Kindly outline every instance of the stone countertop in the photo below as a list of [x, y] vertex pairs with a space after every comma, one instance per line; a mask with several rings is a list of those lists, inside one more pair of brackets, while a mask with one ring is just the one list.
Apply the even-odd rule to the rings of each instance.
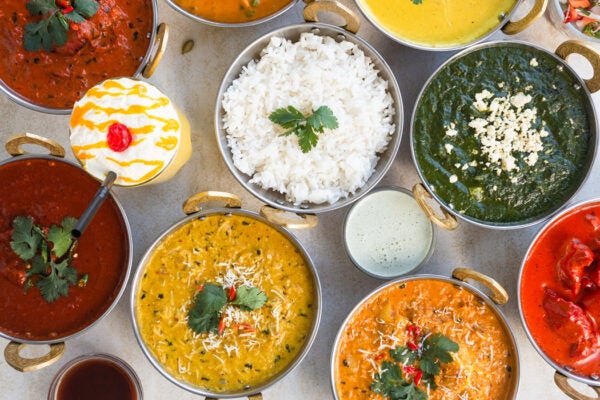
[[[163, 90], [187, 115], [192, 125], [193, 151], [191, 159], [173, 179], [163, 184], [138, 188], [114, 189], [126, 212], [133, 232], [134, 270], [145, 251], [159, 234], [184, 216], [180, 206], [189, 195], [206, 190], [221, 190], [233, 192], [242, 198], [244, 208], [256, 211], [262, 204], [240, 186], [227, 168], [219, 153], [214, 134], [214, 106], [219, 84], [231, 62], [253, 40], [277, 28], [302, 22], [302, 2], [283, 15], [259, 26], [234, 29], [218, 28], [197, 23], [178, 13], [159, 0], [159, 21], [170, 24], [170, 36], [167, 51], [150, 81]], [[331, 349], [336, 334], [343, 320], [358, 301], [383, 282], [368, 276], [354, 267], [344, 250], [342, 239], [342, 222], [348, 207], [320, 215], [317, 228], [293, 232], [311, 255], [317, 268], [322, 286], [323, 315], [316, 340], [303, 362], [287, 376], [262, 393], [265, 399], [309, 400], [332, 399], [329, 370]], [[448, 276], [454, 267], [467, 266], [490, 275], [506, 288], [512, 300], [502, 308], [514, 332], [519, 349], [521, 368], [518, 400], [567, 398], [553, 383], [553, 370], [532, 347], [521, 324], [517, 302], [517, 280], [522, 259], [532, 239], [541, 226], [509, 231], [491, 230], [460, 222], [458, 230], [450, 232], [438, 230], [437, 245], [432, 257], [420, 272]], [[200, 397], [177, 387], [159, 374], [145, 357], [135, 339], [130, 318], [129, 286], [116, 308], [90, 330], [68, 342], [65, 355], [56, 363], [37, 372], [19, 373], [0, 359], [0, 400], [37, 400], [45, 398], [53, 377], [66, 362], [82, 354], [100, 352], [113, 354], [126, 360], [141, 378], [145, 399], [195, 399]], [[396, 75], [404, 103], [405, 123], [401, 148], [393, 165], [380, 184], [411, 188], [419, 179], [410, 155], [409, 136], [410, 117], [416, 97], [430, 74], [454, 52], [428, 52], [412, 49], [394, 42], [383, 35], [361, 16], [362, 25], [358, 34], [379, 51]], [[0, 96], [0, 142], [4, 142], [11, 134], [26, 131], [53, 138], [69, 150], [68, 116], [46, 115], [23, 108]], [[532, 42], [552, 51], [568, 37], [554, 28], [547, 16], [542, 16], [529, 29], [513, 38]], [[572, 203], [599, 197], [600, 166], [597, 160], [589, 178]], [[191, 52], [181, 55], [181, 45], [191, 38], [196, 44]], [[577, 68], [584, 74], [592, 75], [583, 63]], [[502, 33], [496, 33], [489, 39], [506, 39]], [[346, 4], [358, 13], [357, 5], [347, 0]], [[25, 354], [38, 354], [39, 350], [30, 347]], [[8, 154], [2, 149], [0, 159], [8, 158]], [[598, 111], [598, 95], [592, 96]], [[6, 339], [0, 339], [0, 348], [7, 344]], [[74, 160], [73, 154], [68, 150], [67, 159]], [[592, 393], [587, 387], [585, 393]]]

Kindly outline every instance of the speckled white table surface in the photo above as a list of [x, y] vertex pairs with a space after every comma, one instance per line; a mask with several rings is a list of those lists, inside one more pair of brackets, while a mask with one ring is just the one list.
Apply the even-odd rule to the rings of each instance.
[[[244, 208], [256, 211], [262, 204], [239, 185], [228, 170], [219, 153], [215, 139], [213, 119], [215, 100], [220, 82], [231, 62], [251, 41], [276, 28], [302, 22], [302, 2], [280, 17], [255, 27], [232, 29], [217, 28], [197, 23], [178, 13], [159, 0], [159, 21], [170, 24], [170, 37], [167, 52], [150, 81], [164, 90], [189, 118], [192, 127], [193, 151], [191, 159], [171, 181], [154, 186], [115, 190], [127, 214], [133, 234], [134, 270], [145, 251], [160, 233], [184, 216], [181, 207], [182, 201], [194, 193], [205, 190], [223, 190], [233, 192], [242, 198]], [[313, 257], [321, 281], [324, 307], [317, 338], [304, 361], [287, 376], [263, 392], [265, 399], [312, 400], [333, 398], [330, 386], [330, 357], [332, 344], [342, 321], [358, 301], [383, 282], [366, 275], [355, 268], [345, 253], [342, 242], [342, 222], [347, 209], [343, 208], [320, 216], [317, 228], [293, 232]], [[540, 224], [530, 228], [508, 231], [481, 228], [462, 222], [457, 230], [450, 232], [438, 230], [438, 239], [434, 254], [421, 272], [449, 276], [455, 266], [468, 266], [492, 276], [506, 288], [512, 299], [502, 308], [517, 339], [521, 369], [518, 400], [567, 398], [553, 383], [553, 370], [538, 354], [529, 342], [520, 321], [517, 302], [517, 280], [522, 259]], [[153, 400], [201, 398], [174, 385], [157, 372], [143, 354], [135, 339], [130, 318], [129, 287], [115, 309], [91, 329], [68, 342], [65, 355], [57, 363], [35, 372], [19, 373], [0, 358], [0, 400], [44, 400], [54, 375], [68, 361], [82, 354], [100, 352], [114, 354], [129, 362], [141, 379], [145, 398]], [[404, 103], [405, 123], [401, 148], [393, 165], [380, 184], [410, 187], [419, 180], [410, 155], [409, 136], [410, 114], [419, 91], [432, 72], [453, 53], [418, 51], [389, 40], [361, 16], [362, 24], [358, 34], [378, 50], [396, 75]], [[0, 96], [0, 143], [16, 132], [28, 131], [53, 138], [68, 149], [68, 116], [46, 115], [23, 108]], [[553, 27], [547, 16], [543, 16], [527, 30], [513, 38], [535, 43], [552, 51], [567, 38]], [[589, 178], [572, 202], [600, 197], [600, 161], [596, 161]], [[180, 51], [183, 41], [195, 40], [194, 49], [183, 56]], [[500, 32], [489, 39], [509, 39]], [[358, 13], [357, 5], [347, 0], [346, 4]], [[8, 341], [0, 338], [0, 347], [4, 347]], [[68, 150], [67, 159], [75, 160], [73, 154]], [[597, 109], [600, 99], [592, 95]], [[2, 150], [0, 160], [9, 155]]]

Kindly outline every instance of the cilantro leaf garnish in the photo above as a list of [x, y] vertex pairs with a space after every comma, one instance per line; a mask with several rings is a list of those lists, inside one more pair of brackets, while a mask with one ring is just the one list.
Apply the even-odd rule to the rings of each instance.
[[26, 6], [32, 16], [41, 16], [40, 20], [36, 22], [32, 22], [24, 26], [23, 44], [25, 49], [29, 51], [37, 51], [43, 48], [46, 52], [50, 52], [55, 45], [60, 47], [66, 43], [68, 37], [69, 25], [69, 21], [73, 23], [80, 23], [96, 14], [99, 6], [96, 0], [29, 0]]
[[26, 275], [27, 279], [24, 286], [25, 292], [34, 285], [39, 288], [42, 295], [46, 301], [50, 303], [56, 300], [61, 296], [68, 297], [69, 285], [79, 284], [78, 272], [70, 265], [72, 256], [69, 252], [73, 245], [73, 239], [70, 234], [77, 221], [74, 217], [65, 217], [62, 221], [60, 226], [54, 225], [47, 229], [34, 224], [33, 218], [20, 216], [13, 219], [13, 230], [10, 245], [13, 250], [26, 264]]
[[412, 0], [413, 3], [417, 5], [422, 4], [422, 0]]
[[234, 298], [228, 298], [228, 293], [222, 286], [210, 283], [201, 286], [200, 291], [196, 294], [193, 305], [188, 314], [188, 326], [197, 333], [212, 332], [222, 333], [223, 329], [223, 308], [228, 304], [236, 306], [245, 311], [249, 311], [257, 309], [263, 306], [267, 300], [266, 294], [259, 289], [254, 287], [241, 286], [235, 291], [228, 290], [236, 294]]
[[428, 396], [426, 392], [420, 389], [412, 382], [407, 382], [402, 375], [399, 365], [385, 360], [382, 365], [382, 372], [375, 375], [375, 380], [371, 385], [371, 390], [376, 393], [380, 394], [392, 400], [426, 400]]
[[398, 346], [388, 352], [394, 362], [386, 361], [382, 362], [381, 372], [375, 376], [375, 380], [372, 382], [371, 389], [376, 393], [382, 394], [391, 400], [398, 400], [409, 399], [424, 400], [428, 398], [427, 393], [418, 388], [420, 382], [430, 389], [434, 390], [438, 387], [434, 378], [441, 373], [441, 364], [453, 362], [452, 354], [459, 350], [458, 344], [447, 337], [437, 333], [423, 337], [420, 328], [414, 324], [410, 324], [407, 328], [409, 339], [406, 346]]
[[243, 310], [248, 311], [257, 309], [261, 307], [266, 303], [267, 299], [266, 294], [259, 289], [255, 287], [250, 288], [246, 286], [240, 286], [237, 290], [235, 299], [229, 303], [233, 305], [237, 305]]
[[318, 140], [317, 133], [323, 133], [325, 128], [330, 129], [334, 129], [338, 128], [338, 121], [329, 107], [325, 106], [321, 106], [306, 118], [299, 110], [290, 105], [286, 108], [280, 108], [272, 112], [269, 116], [270, 120], [288, 130], [279, 136], [288, 136], [293, 133], [297, 135], [299, 144], [303, 153], [307, 153], [317, 144]]
[[222, 286], [208, 283], [204, 285], [203, 289], [197, 293], [194, 302], [194, 306], [190, 311], [188, 317], [188, 325], [197, 333], [216, 331], [218, 327], [220, 319], [220, 314], [222, 309], [227, 303], [227, 296]]

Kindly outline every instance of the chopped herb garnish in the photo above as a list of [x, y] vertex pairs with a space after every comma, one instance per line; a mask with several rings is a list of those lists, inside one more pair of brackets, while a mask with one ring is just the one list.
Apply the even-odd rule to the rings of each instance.
[[33, 286], [38, 287], [45, 300], [50, 303], [56, 300], [61, 296], [67, 297], [70, 285], [86, 286], [89, 276], [85, 274], [79, 277], [76, 270], [70, 265], [72, 258], [71, 250], [73, 246], [74, 240], [71, 235], [71, 231], [77, 223], [77, 219], [72, 217], [65, 217], [62, 221], [60, 226], [52, 225], [49, 229], [34, 224], [32, 217], [18, 216], [13, 221], [13, 230], [10, 245], [13, 250], [26, 264], [26, 275], [27, 279], [24, 286], [26, 292]]
[[412, 0], [412, 1], [414, 4], [418, 5], [422, 4], [422, 0]]
[[438, 333], [423, 337], [421, 330], [416, 324], [409, 324], [407, 328], [409, 339], [405, 346], [399, 346], [390, 350], [389, 354], [393, 361], [383, 361], [380, 373], [376, 374], [371, 386], [371, 390], [392, 400], [427, 400], [428, 394], [417, 386], [421, 382], [431, 390], [437, 389], [435, 377], [441, 373], [441, 363], [449, 363], [453, 361], [452, 353], [458, 352], [459, 348], [457, 343]]
[[98, 3], [94, 0], [29, 0], [26, 6], [32, 16], [43, 16], [39, 21], [30, 23], [24, 26], [23, 44], [25, 49], [29, 51], [37, 51], [43, 48], [46, 52], [50, 52], [54, 45], [61, 46], [67, 42], [69, 27], [71, 23], [80, 23], [96, 14], [98, 7]]
[[329, 107], [325, 106], [321, 106], [310, 115], [306, 117], [298, 110], [291, 105], [286, 108], [280, 108], [276, 110], [269, 115], [270, 120], [288, 130], [279, 136], [288, 136], [293, 133], [297, 135], [300, 147], [303, 153], [307, 153], [317, 144], [318, 140], [317, 133], [323, 133], [325, 128], [332, 129], [338, 128], [338, 121]]
[[[225, 289], [222, 286], [210, 283], [200, 285], [200, 290], [196, 295], [193, 306], [188, 315], [188, 326], [197, 333], [212, 332], [222, 333], [224, 328], [222, 313], [224, 307], [228, 304], [234, 305], [245, 311], [249, 311], [257, 309], [263, 306], [267, 300], [266, 294], [259, 289], [242, 286], [232, 292], [231, 288]], [[230, 295], [234, 292], [234, 298]]]

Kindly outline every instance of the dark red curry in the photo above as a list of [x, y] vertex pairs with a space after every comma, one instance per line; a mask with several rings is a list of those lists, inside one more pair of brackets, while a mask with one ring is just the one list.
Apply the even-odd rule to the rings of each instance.
[[153, 26], [153, 10], [151, 0], [98, 0], [99, 6], [96, 15], [81, 23], [69, 23], [68, 40], [62, 47], [56, 47], [49, 53], [43, 50], [35, 51], [25, 51], [23, 44], [24, 27], [27, 23], [40, 21], [41, 16], [31, 16], [26, 7], [27, 0], [3, 2], [0, 12], [0, 78], [5, 85], [35, 104], [56, 109], [72, 108], [74, 102], [84, 95], [87, 89], [108, 78], [120, 76], [134, 76], [148, 50]]
[[14, 338], [30, 340], [54, 340], [68, 336], [81, 330], [101, 317], [114, 301], [125, 282], [129, 256], [129, 240], [123, 215], [113, 198], [109, 197], [101, 207], [79, 240], [76, 249], [77, 256], [71, 265], [81, 274], [87, 273], [89, 277], [86, 287], [70, 286], [68, 297], [62, 297], [51, 303], [46, 302], [37, 287], [31, 287], [25, 293], [22, 279], [24, 268], [23, 262], [10, 247], [13, 219], [18, 216], [31, 216], [37, 224], [47, 227], [60, 223], [65, 216], [79, 217], [101, 184], [80, 168], [63, 161], [36, 157], [16, 159], [0, 166], [0, 310], [0, 331]]
[[569, 211], [546, 227], [532, 247], [526, 259], [520, 284], [520, 298], [522, 310], [526, 325], [535, 341], [547, 356], [560, 366], [566, 367], [575, 374], [591, 377], [600, 377], [600, 202], [593, 202]]

